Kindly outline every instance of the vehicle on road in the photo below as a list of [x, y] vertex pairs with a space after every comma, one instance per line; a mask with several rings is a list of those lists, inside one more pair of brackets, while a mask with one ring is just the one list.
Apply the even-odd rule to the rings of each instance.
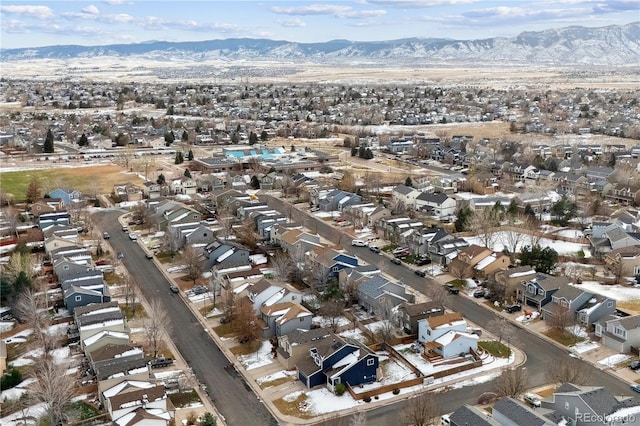
[[634, 361], [629, 364], [629, 368], [634, 371], [636, 371], [640, 369], [640, 360], [635, 360], [637, 361]]
[[630, 386], [633, 391], [640, 393], [640, 384], [631, 384]]
[[454, 285], [449, 283], [450, 284], [446, 284], [446, 287], [450, 294], [457, 294], [459, 293], [459, 289], [455, 286]]
[[397, 265], [401, 265], [401, 263], [402, 263], [400, 259], [396, 258], [392, 258], [390, 261], [392, 262], [390, 263], [393, 263]]
[[425, 277], [426, 275], [426, 271], [424, 270], [415, 270], [414, 273], [419, 276], [421, 277]]
[[137, 234], [136, 234], [132, 232], [133, 233], [129, 233], [129, 239], [133, 241], [137, 240]]
[[177, 294], [178, 292], [179, 294], [179, 288], [177, 286], [173, 285], [170, 286], [170, 291]]
[[117, 255], [117, 259], [124, 259], [124, 257], [125, 257], [123, 252], [118, 252]]
[[110, 236], [108, 232], [104, 232], [103, 235], [103, 239], [106, 240], [110, 239]]
[[128, 228], [127, 226], [123, 226], [122, 229], [122, 231], [126, 233], [129, 232]]
[[149, 252], [145, 253], [145, 256], [146, 258], [151, 260], [152, 258], [153, 260], [153, 254], [151, 253], [147, 253]]
[[371, 251], [375, 253], [380, 253], [381, 251], [381, 249], [379, 247], [375, 246], [371, 246], [369, 247], [370, 251]]
[[508, 313], [512, 313], [516, 312], [521, 311], [521, 305], [519, 304], [513, 304], [505, 307], [505, 311]]
[[537, 395], [528, 393], [526, 394], [525, 394], [523, 398], [525, 402], [526, 402], [533, 407], [540, 407], [541, 405], [541, 401], [539, 397]]
[[476, 298], [480, 298], [484, 297], [485, 293], [485, 290], [483, 289], [478, 289], [473, 292], [473, 296]]
[[351, 244], [353, 245], [351, 246], [364, 247], [367, 245], [366, 242], [358, 239], [354, 239]]

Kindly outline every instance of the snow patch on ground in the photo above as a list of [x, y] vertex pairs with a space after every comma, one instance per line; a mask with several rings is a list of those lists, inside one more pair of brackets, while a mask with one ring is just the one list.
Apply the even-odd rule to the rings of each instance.
[[[327, 318], [320, 316], [316, 316], [312, 318], [312, 323], [320, 326], [321, 327], [331, 327], [332, 318]], [[334, 323], [338, 327], [344, 326], [350, 324], [350, 322], [345, 316], [341, 316], [334, 319]]]
[[615, 354], [598, 361], [598, 365], [599, 364], [607, 366], [612, 367], [619, 363], [626, 361], [629, 357], [628, 355], [622, 354]]
[[264, 341], [259, 349], [255, 352], [250, 354], [244, 355], [239, 356], [238, 359], [243, 366], [244, 366], [246, 370], [250, 370], [271, 364], [274, 360], [272, 352], [272, 345], [270, 341]]
[[584, 341], [570, 347], [575, 352], [579, 354], [585, 353], [595, 349], [597, 349], [601, 346], [598, 343], [590, 341]]
[[583, 281], [583, 283], [576, 286], [591, 292], [596, 293], [615, 300], [617, 301], [640, 300], [640, 289], [632, 287], [617, 285], [604, 285], [595, 281]]

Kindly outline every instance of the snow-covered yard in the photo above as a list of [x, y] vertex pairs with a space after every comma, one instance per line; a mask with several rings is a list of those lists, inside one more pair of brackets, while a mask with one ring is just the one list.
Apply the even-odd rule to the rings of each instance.
[[599, 348], [600, 346], [598, 343], [587, 340], [586, 341], [580, 342], [570, 347], [575, 353], [582, 354]]
[[617, 301], [640, 300], [640, 288], [617, 285], [604, 285], [595, 281], [583, 281], [582, 284], [576, 286], [585, 290], [599, 294]]
[[[312, 320], [312, 324], [317, 325], [321, 327], [328, 327], [332, 326], [332, 318], [327, 318], [320, 316], [315, 316]], [[346, 317], [342, 316], [333, 319], [334, 324], [338, 327], [344, 326], [350, 324], [350, 321]]]
[[271, 364], [274, 360], [272, 352], [272, 345], [269, 340], [262, 342], [261, 347], [255, 352], [250, 354], [238, 356], [238, 359], [243, 366], [244, 366], [246, 370], [250, 370]]
[[607, 357], [598, 361], [598, 364], [609, 367], [615, 367], [616, 365], [629, 359], [629, 356], [624, 354], [615, 354]]
[[[552, 247], [559, 255], [574, 255], [581, 250], [588, 252], [589, 245], [557, 240], [552, 240], [547, 238], [543, 238], [538, 241], [541, 247]], [[505, 247], [504, 241], [509, 241], [508, 233], [503, 231], [494, 234], [494, 239], [493, 250], [497, 252], [503, 251]], [[521, 251], [522, 247], [533, 244], [530, 235], [523, 235], [520, 244], [517, 245], [517, 252]], [[464, 239], [471, 244], [484, 245], [480, 237], [465, 237]]]

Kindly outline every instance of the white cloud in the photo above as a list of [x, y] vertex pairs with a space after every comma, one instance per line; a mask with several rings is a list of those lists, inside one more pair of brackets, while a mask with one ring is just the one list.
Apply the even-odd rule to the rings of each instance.
[[431, 8], [441, 6], [468, 4], [477, 2], [481, 0], [368, 0], [364, 3], [382, 6], [405, 9], [422, 8]]
[[110, 15], [103, 15], [100, 19], [101, 21], [109, 23], [128, 23], [134, 21], [134, 17], [130, 15], [126, 14], [114, 14]]
[[20, 5], [10, 5], [8, 6], [0, 6], [0, 12], [10, 14], [24, 15], [27, 16], [43, 20], [52, 18], [54, 15], [53, 10], [46, 6]]
[[296, 18], [284, 20], [275, 21], [283, 27], [290, 28], [301, 28], [306, 26], [305, 22], [297, 18]]
[[314, 5], [287, 7], [283, 7], [275, 6], [271, 8], [272, 12], [279, 14], [298, 16], [320, 15], [331, 16], [338, 18], [348, 18], [355, 19], [383, 15], [387, 12], [383, 10], [355, 10], [350, 6], [346, 6], [326, 4], [312, 4]]
[[82, 12], [85, 13], [93, 15], [98, 15], [99, 13], [99, 9], [93, 4], [81, 9]]
[[117, 5], [124, 4], [124, 0], [103, 0], [104, 3], [111, 5]]

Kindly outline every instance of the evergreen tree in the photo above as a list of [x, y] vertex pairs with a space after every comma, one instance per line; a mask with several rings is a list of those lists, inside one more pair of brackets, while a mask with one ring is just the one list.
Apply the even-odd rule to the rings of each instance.
[[28, 185], [26, 194], [25, 198], [28, 203], [32, 203], [37, 200], [41, 197], [41, 186], [39, 181], [34, 175], [30, 181]]
[[252, 189], [260, 189], [260, 182], [257, 176], [255, 175], [253, 175], [250, 182], [250, 185]]
[[212, 413], [208, 412], [204, 413], [204, 414], [200, 423], [200, 426], [217, 426], [217, 420], [213, 415]]
[[184, 143], [188, 142], [189, 138], [188, 132], [185, 129], [182, 133], [182, 137], [181, 138]]
[[529, 203], [528, 203], [525, 205], [524, 214], [531, 217], [535, 217], [535, 213], [533, 209]]
[[357, 146], [353, 146], [351, 149], [351, 156], [354, 157], [358, 155], [358, 148]]
[[174, 164], [181, 164], [184, 162], [184, 158], [182, 153], [181, 151], [177, 151], [175, 157], [175, 158]]
[[411, 178], [409, 175], [405, 180], [405, 181], [404, 185], [408, 187], [413, 187], [413, 183]]
[[250, 134], [249, 139], [249, 144], [252, 145], [256, 144], [258, 142], [258, 138], [257, 134], [252, 131]]
[[363, 158], [367, 160], [371, 159], [375, 156], [370, 148], [366, 148], [364, 153], [364, 157]]
[[261, 134], [260, 138], [263, 142], [268, 140], [268, 135], [266, 131], [267, 130], [263, 130], [261, 133]]
[[234, 144], [237, 144], [239, 141], [239, 136], [238, 132], [234, 132], [231, 138], [231, 142]]
[[471, 218], [473, 214], [473, 212], [469, 207], [465, 206], [458, 210], [456, 215], [455, 228], [457, 232], [462, 232], [467, 230]]
[[184, 176], [190, 178], [192, 177], [189, 169], [187, 169], [189, 168], [185, 169], [184, 174]]
[[175, 140], [175, 135], [172, 130], [171, 132], [166, 132], [164, 135], [165, 145], [168, 146], [172, 144]]
[[515, 199], [513, 199], [511, 200], [506, 212], [510, 217], [514, 217], [517, 215], [518, 211], [518, 205]]
[[82, 147], [87, 146], [88, 146], [88, 139], [85, 133], [83, 132], [78, 141], [78, 145]]
[[51, 129], [48, 129], [46, 137], [44, 143], [44, 148], [43, 146], [44, 153], [53, 153], [54, 151], [54, 137], [52, 132]]
[[543, 248], [537, 244], [532, 247], [527, 246], [523, 247], [519, 256], [522, 265], [528, 265], [533, 267], [538, 272], [549, 274], [557, 262], [558, 258], [557, 252], [552, 248], [548, 246]]
[[156, 183], [160, 185], [164, 185], [166, 183], [166, 179], [164, 175], [163, 174], [159, 174], [157, 178]]
[[188, 153], [187, 159], [190, 161], [192, 161], [194, 159], [194, 155], [192, 150], [190, 149]]

